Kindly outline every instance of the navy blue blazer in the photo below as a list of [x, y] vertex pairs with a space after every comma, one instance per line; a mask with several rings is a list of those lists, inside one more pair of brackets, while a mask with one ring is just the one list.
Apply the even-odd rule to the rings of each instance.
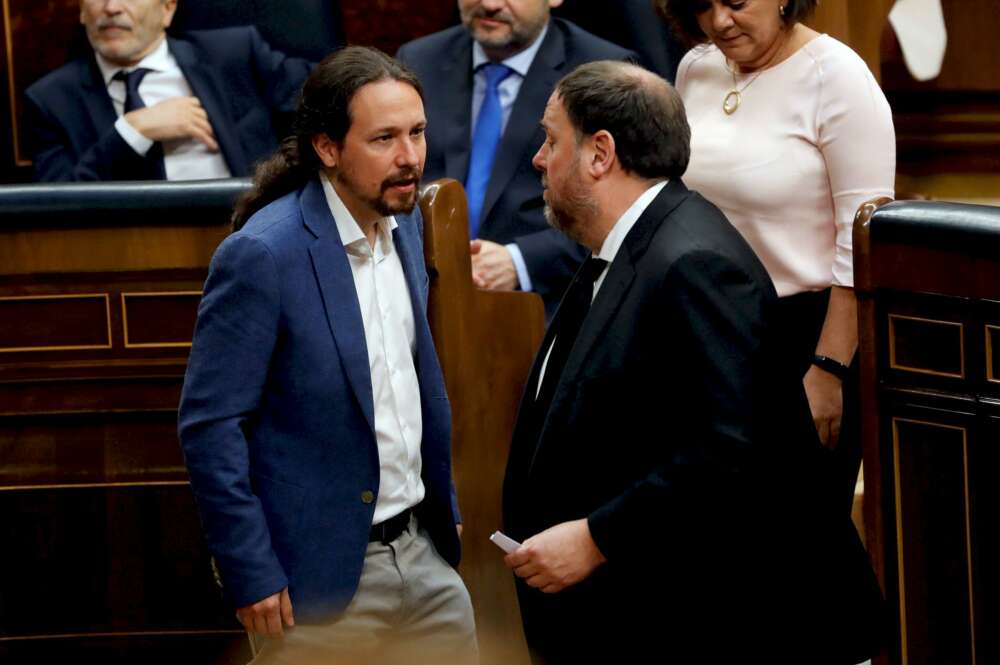
[[[559, 79], [586, 62], [605, 59], [638, 61], [635, 54], [590, 34], [564, 20], [554, 18], [520, 89], [499, 147], [484, 201], [478, 237], [504, 244], [516, 243], [524, 258], [535, 291], [545, 300], [547, 314], [551, 315], [586, 253], [581, 247], [550, 227], [545, 220], [541, 177], [530, 162], [545, 138], [540, 123], [546, 103]], [[396, 56], [417, 72], [425, 91], [425, 110], [428, 119], [426, 160], [424, 176], [427, 181], [445, 177], [464, 182], [468, 172], [471, 144], [471, 116], [473, 83], [472, 56], [473, 39], [463, 26], [456, 26], [403, 45]]]
[[[303, 189], [275, 201], [253, 216], [244, 228], [225, 239], [213, 257], [199, 313], [179, 411], [179, 435], [210, 552], [215, 558], [227, 597], [239, 608], [289, 587], [297, 618], [307, 622], [330, 619], [347, 607], [358, 585], [379, 487], [379, 460], [374, 428], [374, 406], [363, 321], [349, 261], [317, 177]], [[412, 299], [423, 424], [422, 469], [425, 497], [416, 514], [442, 556], [454, 566], [459, 562], [460, 548], [455, 526], [458, 516], [451, 473], [449, 403], [425, 313], [429, 283], [422, 251], [422, 222], [419, 211], [410, 216], [396, 216], [399, 225], [393, 235]]]
[[[274, 114], [293, 112], [298, 92], [311, 68], [311, 63], [273, 51], [252, 26], [189, 32], [183, 39], [168, 37], [169, 50], [207, 113], [226, 164], [234, 177], [250, 176], [253, 163], [268, 156], [278, 143]], [[117, 117], [94, 55], [67, 63], [27, 88], [25, 112], [37, 181], [129, 180], [154, 178], [147, 162], [126, 143], [113, 127]]]

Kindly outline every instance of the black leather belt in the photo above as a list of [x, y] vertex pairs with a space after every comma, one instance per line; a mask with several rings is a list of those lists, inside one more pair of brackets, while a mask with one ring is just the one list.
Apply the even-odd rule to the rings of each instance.
[[369, 536], [369, 542], [379, 542], [386, 544], [393, 542], [407, 529], [411, 514], [411, 509], [406, 509], [401, 513], [378, 524], [372, 526]]

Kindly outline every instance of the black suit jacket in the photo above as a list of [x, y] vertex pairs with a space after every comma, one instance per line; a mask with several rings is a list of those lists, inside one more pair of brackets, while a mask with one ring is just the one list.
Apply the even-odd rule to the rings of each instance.
[[[581, 64], [597, 60], [637, 60], [636, 55], [592, 35], [561, 19], [551, 19], [548, 31], [520, 88], [497, 153], [484, 201], [478, 237], [504, 244], [516, 243], [524, 258], [535, 291], [545, 299], [547, 312], [551, 315], [574, 273], [585, 256], [584, 250], [548, 226], [544, 218], [541, 178], [530, 162], [545, 138], [540, 123], [545, 106], [557, 81]], [[428, 119], [425, 179], [452, 178], [464, 183], [469, 165], [471, 142], [471, 116], [473, 83], [472, 56], [473, 39], [463, 26], [456, 26], [403, 45], [396, 56], [416, 71], [425, 89], [425, 108]]]
[[[276, 114], [293, 112], [297, 94], [312, 65], [305, 60], [288, 57], [271, 49], [253, 26], [191, 32], [183, 39], [167, 37], [170, 51], [208, 115], [223, 156], [233, 177], [249, 176], [254, 162], [269, 155], [277, 147]], [[37, 181], [128, 180], [152, 178], [147, 161], [134, 152], [114, 128], [117, 116], [93, 54], [56, 69], [26, 90], [26, 113]]]
[[652, 654], [667, 654], [677, 662], [785, 662], [853, 663], [870, 655], [881, 631], [879, 591], [865, 553], [847, 515], [830, 507], [825, 452], [818, 442], [799, 376], [782, 364], [781, 349], [775, 348], [768, 319], [778, 299], [766, 272], [747, 244], [715, 207], [677, 181], [668, 184], [634, 225], [610, 267], [561, 374], [548, 414], [532, 413], [540, 363], [561, 323], [557, 312], [531, 372], [515, 429], [504, 488], [505, 532], [520, 541], [558, 523], [587, 517], [594, 540], [608, 560], [587, 581], [549, 596], [518, 583], [528, 643], [553, 662], [645, 662]]

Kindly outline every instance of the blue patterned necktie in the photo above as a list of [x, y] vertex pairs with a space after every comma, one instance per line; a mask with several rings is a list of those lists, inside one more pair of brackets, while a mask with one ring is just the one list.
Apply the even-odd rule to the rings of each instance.
[[472, 145], [469, 168], [465, 184], [469, 213], [470, 238], [477, 238], [485, 195], [502, 132], [503, 113], [499, 97], [498, 86], [514, 71], [503, 64], [490, 63], [482, 66], [486, 79], [486, 87], [485, 96], [478, 114], [472, 140]]
[[[137, 68], [128, 72], [119, 69], [112, 79], [124, 82], [126, 92], [123, 113], [127, 113], [147, 107], [138, 92], [139, 86], [144, 77], [153, 70], [146, 68]], [[146, 164], [147, 172], [143, 173], [136, 172], [133, 176], [137, 179], [161, 180], [166, 178], [163, 148], [161, 143], [155, 142], [146, 154], [144, 160]]]

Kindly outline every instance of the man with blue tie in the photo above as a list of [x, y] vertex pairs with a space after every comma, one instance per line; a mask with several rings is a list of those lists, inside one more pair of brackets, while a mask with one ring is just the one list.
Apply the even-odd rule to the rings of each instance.
[[541, 179], [530, 160], [545, 136], [539, 124], [548, 97], [559, 78], [580, 64], [601, 59], [634, 60], [636, 55], [586, 32], [566, 21], [550, 17], [550, 9], [559, 6], [563, 0], [458, 0], [462, 25], [404, 44], [397, 56], [416, 71], [426, 89], [428, 119], [426, 180], [448, 177], [464, 182], [468, 199], [473, 278], [478, 286], [489, 289], [534, 291], [542, 296], [550, 317], [585, 254], [581, 247], [547, 226], [544, 218]]
[[177, 0], [80, 0], [80, 18], [94, 53], [71, 62], [45, 76], [25, 91], [25, 112], [37, 181], [126, 180], [189, 180], [251, 175], [251, 165], [271, 152], [277, 143], [276, 115], [291, 113], [296, 95], [312, 64], [272, 50], [252, 26], [190, 32], [182, 39], [165, 35], [177, 9]]

